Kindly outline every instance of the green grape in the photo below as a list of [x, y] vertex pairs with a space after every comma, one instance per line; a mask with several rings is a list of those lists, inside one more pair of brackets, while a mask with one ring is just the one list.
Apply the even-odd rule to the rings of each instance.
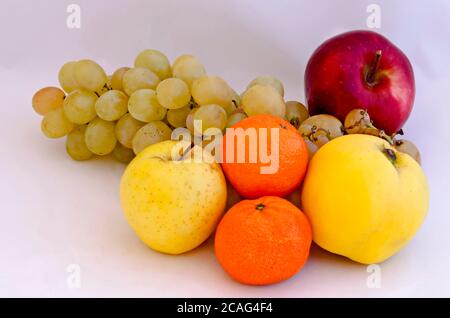
[[191, 55], [182, 55], [176, 59], [173, 65], [173, 76], [184, 81], [191, 87], [193, 82], [197, 79], [207, 74], [206, 73], [205, 69], [198, 59]]
[[49, 112], [55, 109], [62, 107], [65, 97], [65, 93], [60, 89], [56, 87], [46, 87], [41, 89], [35, 93], [32, 99], [32, 106], [36, 113], [41, 115], [45, 115]]
[[194, 116], [196, 112], [199, 108], [200, 107], [197, 107], [192, 109], [186, 118], [186, 128], [192, 133], [194, 133]]
[[156, 121], [149, 123], [144, 126], [140, 129], [138, 131], [135, 135], [133, 139], [133, 149], [136, 155], [147, 147], [147, 146], [167, 140], [170, 140], [172, 131], [166, 124], [161, 121]]
[[111, 78], [111, 88], [115, 90], [124, 91], [122, 83], [124, 74], [131, 68], [127, 67], [121, 67], [114, 72]]
[[312, 116], [303, 121], [299, 128], [299, 132], [301, 133], [304, 138], [307, 138], [319, 147], [323, 146], [324, 144], [333, 139], [343, 135], [344, 129], [342, 123], [335, 117], [330, 115], [324, 114]]
[[96, 92], [99, 96], [101, 96], [108, 92], [112, 90], [111, 84], [112, 76], [113, 75], [108, 75], [107, 77], [107, 81], [103, 87], [100, 91]]
[[133, 150], [123, 146], [122, 144], [118, 143], [114, 149], [113, 152], [114, 157], [120, 162], [127, 164], [132, 161], [133, 158], [134, 160], [135, 154]]
[[129, 96], [136, 91], [140, 89], [156, 89], [156, 88], [160, 81], [159, 77], [153, 72], [146, 68], [132, 68], [127, 71], [123, 74], [122, 84], [124, 92]]
[[106, 87], [108, 91], [111, 90], [112, 90], [112, 75], [108, 75], [107, 77], [107, 81], [105, 85], [105, 89]]
[[367, 111], [363, 109], [352, 109], [346, 116], [344, 123], [345, 129], [348, 134], [352, 134], [365, 133], [369, 129], [375, 128], [372, 123], [369, 115]]
[[74, 66], [74, 76], [76, 81], [80, 87], [93, 92], [100, 92], [105, 85], [107, 81], [107, 76], [105, 72], [102, 67], [95, 62], [91, 60], [79, 60]]
[[164, 107], [168, 109], [178, 109], [188, 105], [191, 100], [191, 96], [188, 85], [183, 81], [179, 79], [175, 78], [168, 78], [163, 81], [158, 85], [156, 89], [156, 93], [159, 103]]
[[65, 99], [63, 105], [64, 111], [68, 119], [75, 124], [82, 125], [87, 123], [94, 119], [98, 115], [96, 114], [95, 105], [98, 98], [96, 94], [92, 92], [83, 89], [79, 89], [70, 93]]
[[68, 119], [64, 113], [63, 108], [60, 107], [47, 113], [43, 118], [41, 124], [41, 129], [45, 136], [52, 138], [60, 138], [66, 135], [71, 132], [75, 125], [70, 121]]
[[177, 128], [181, 127], [185, 127], [186, 124], [186, 120], [191, 111], [191, 110], [190, 106], [185, 106], [185, 107], [178, 109], [170, 109], [167, 113], [167, 120], [171, 126]]
[[319, 147], [319, 146], [314, 143], [314, 142], [307, 138], [304, 139], [304, 140], [307, 147], [308, 152], [309, 156], [309, 159], [313, 159], [312, 158], [317, 151], [318, 151]]
[[221, 134], [217, 134], [214, 132], [210, 135], [204, 135], [202, 140], [201, 143], [201, 147], [205, 152], [213, 157], [217, 156], [216, 155], [216, 145], [218, 144], [220, 145], [223, 136]]
[[106, 87], [106, 83], [105, 85], [100, 91], [96, 92], [97, 96], [101, 97], [103, 95], [109, 91], [111, 91]]
[[260, 114], [267, 114], [279, 117], [284, 119], [286, 114], [286, 106], [282, 97], [274, 87], [267, 85], [254, 85], [247, 90], [243, 96], [241, 103], [243, 108], [245, 112], [248, 116], [252, 116]]
[[112, 152], [117, 144], [117, 140], [115, 134], [115, 126], [114, 122], [106, 121], [102, 119], [96, 118], [88, 124], [85, 134], [85, 139], [86, 145], [89, 150], [95, 154], [100, 155], [106, 155]]
[[80, 88], [80, 87], [75, 78], [75, 66], [78, 62], [72, 61], [64, 64], [61, 68], [59, 72], [58, 77], [60, 85], [66, 93], [70, 93], [76, 89]]
[[331, 140], [328, 136], [324, 134], [319, 132], [320, 133], [316, 133], [310, 136], [310, 138], [315, 145], [319, 148], [326, 144], [327, 143]]
[[202, 124], [202, 132], [204, 132], [209, 128], [213, 127], [222, 130], [226, 127], [227, 119], [227, 115], [224, 109], [220, 106], [216, 104], [206, 105], [202, 106], [195, 112], [194, 116], [194, 120], [200, 120]]
[[128, 110], [131, 115], [136, 119], [143, 122], [149, 122], [161, 120], [165, 117], [167, 110], [159, 104], [155, 91], [151, 89], [141, 89], [134, 92], [130, 97], [128, 104]]
[[241, 112], [237, 112], [229, 116], [226, 126], [226, 128], [229, 128], [233, 126], [237, 123], [246, 118], [247, 118], [247, 115], [245, 113]]
[[132, 115], [128, 113], [123, 116], [120, 119], [117, 123], [115, 127], [115, 134], [118, 141], [124, 146], [131, 149], [133, 148], [132, 142], [135, 135], [138, 130], [146, 124], [137, 120], [131, 116]]
[[170, 63], [168, 59], [162, 52], [155, 50], [145, 50], [138, 55], [135, 60], [135, 67], [139, 67], [146, 68], [150, 70], [156, 74], [161, 80], [163, 80], [172, 76], [172, 73]]
[[405, 153], [409, 155], [420, 164], [421, 164], [421, 157], [420, 153], [418, 149], [412, 142], [405, 139], [401, 139], [403, 140], [396, 140], [394, 143], [394, 147], [400, 152]]
[[301, 103], [296, 101], [290, 101], [286, 102], [286, 118], [294, 127], [298, 129], [301, 123], [309, 117], [309, 115], [308, 111], [305, 106]]
[[167, 118], [167, 112], [166, 115], [161, 121], [166, 124], [169, 128], [173, 129], [176, 128], [172, 126], [169, 122]]
[[102, 119], [109, 121], [115, 121], [122, 117], [123, 115], [127, 113], [128, 107], [128, 96], [122, 92], [117, 90], [110, 90], [98, 98], [95, 104], [95, 110], [98, 116]]
[[194, 81], [191, 88], [193, 97], [195, 102], [200, 106], [212, 104], [216, 104], [221, 106], [225, 108], [229, 106], [232, 102], [233, 97], [233, 93], [231, 89], [226, 82], [222, 79], [216, 76], [205, 76], [207, 75], [201, 77]]
[[236, 103], [232, 102], [226, 107], [224, 107], [224, 109], [226, 112], [229, 117], [233, 112], [235, 112], [237, 108]]
[[252, 87], [256, 85], [268, 85], [274, 87], [283, 98], [284, 96], [284, 88], [281, 82], [277, 79], [273, 77], [267, 76], [260, 76], [251, 81], [247, 87], [247, 90]]
[[87, 148], [85, 140], [85, 132], [88, 125], [81, 125], [72, 130], [68, 135], [66, 141], [66, 150], [71, 158], [78, 161], [82, 161], [90, 159], [94, 154]]

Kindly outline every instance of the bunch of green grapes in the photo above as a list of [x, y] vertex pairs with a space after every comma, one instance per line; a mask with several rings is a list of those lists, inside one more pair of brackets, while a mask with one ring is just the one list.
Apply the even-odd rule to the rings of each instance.
[[87, 160], [96, 156], [105, 156], [111, 154], [120, 162], [129, 162], [140, 152], [148, 146], [171, 138], [173, 129], [184, 128], [192, 132], [205, 133], [211, 128], [216, 128], [222, 131], [247, 117], [242, 108], [240, 96], [220, 77], [207, 75], [205, 68], [197, 58], [191, 55], [180, 55], [171, 66], [168, 58], [162, 52], [155, 50], [145, 50], [137, 55], [132, 66], [120, 67], [108, 75], [100, 65], [91, 60], [70, 61], [62, 66], [58, 75], [60, 87], [47, 87], [40, 90], [33, 96], [32, 105], [35, 111], [43, 117], [41, 127], [43, 134], [50, 138], [59, 138], [66, 137], [66, 151], [71, 158], [78, 161]]
[[[112, 153], [120, 162], [129, 162], [135, 155], [132, 149], [132, 143], [127, 141], [130, 128], [136, 126], [142, 127], [144, 123], [130, 124], [127, 121], [129, 98], [123, 84], [123, 79], [129, 68], [120, 68], [109, 77], [102, 67], [92, 60], [70, 61], [61, 67], [58, 76], [59, 82], [62, 89], [55, 87], [46, 87], [36, 92], [32, 100], [32, 106], [37, 113], [43, 116], [41, 127], [43, 134], [50, 138], [59, 138], [66, 137], [66, 150], [69, 156], [75, 160], [80, 161], [87, 160], [95, 156], [104, 156]], [[131, 82], [135, 85], [145, 82], [139, 72]], [[129, 143], [123, 146], [122, 141]]]

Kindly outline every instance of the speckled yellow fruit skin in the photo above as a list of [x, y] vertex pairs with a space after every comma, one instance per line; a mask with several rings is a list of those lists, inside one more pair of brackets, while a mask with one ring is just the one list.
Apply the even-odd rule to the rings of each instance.
[[172, 148], [176, 143], [175, 141], [166, 141], [150, 146], [140, 153], [128, 166], [122, 178], [120, 192], [122, 208], [129, 223], [141, 240], [148, 246], [157, 251], [170, 254], [180, 254], [193, 249], [202, 243], [212, 234], [224, 211], [227, 194], [226, 182], [219, 164], [215, 163], [198, 162], [188, 159], [181, 163], [176, 163], [170, 160]]
[[[415, 234], [427, 214], [429, 199], [429, 191], [425, 175], [415, 160], [408, 155], [396, 151], [385, 141], [377, 137], [366, 135], [347, 135], [333, 140], [321, 148], [314, 156], [310, 164], [303, 186], [301, 199], [303, 211], [307, 214], [312, 224], [314, 241], [323, 248], [331, 252], [345, 256], [355, 261], [365, 264], [380, 263], [398, 252]], [[396, 161], [394, 165], [382, 151], [386, 148], [395, 151]]]

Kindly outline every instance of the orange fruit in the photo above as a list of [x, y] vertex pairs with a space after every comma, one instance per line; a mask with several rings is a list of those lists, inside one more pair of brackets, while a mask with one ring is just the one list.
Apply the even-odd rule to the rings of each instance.
[[[269, 195], [284, 197], [289, 194], [298, 187], [304, 178], [309, 158], [306, 145], [300, 133], [287, 121], [271, 115], [256, 115], [243, 120], [234, 125], [235, 134], [228, 129], [222, 141], [222, 168], [227, 178], [240, 195], [247, 198], [256, 198]], [[238, 129], [247, 135], [241, 133], [241, 137], [236, 137]], [[272, 165], [272, 171], [267, 171], [268, 167]], [[233, 156], [228, 152], [233, 150]], [[278, 140], [276, 135], [278, 131]]]
[[276, 283], [287, 279], [299, 272], [307, 260], [312, 240], [312, 232], [310, 224], [306, 216], [300, 210], [287, 200], [278, 197], [268, 196], [253, 200], [245, 200], [238, 203], [227, 212], [218, 226], [215, 238], [215, 253], [218, 260], [226, 272], [233, 278], [241, 283], [253, 285], [263, 285]]

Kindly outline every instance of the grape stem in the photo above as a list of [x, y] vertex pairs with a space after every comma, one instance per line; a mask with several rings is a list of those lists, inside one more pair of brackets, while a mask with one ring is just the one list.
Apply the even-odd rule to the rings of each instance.
[[394, 145], [395, 139], [390, 136], [385, 133], [384, 130], [380, 130], [379, 133], [379, 137], [387, 141], [390, 145]]
[[189, 103], [189, 106], [191, 110], [197, 107], [198, 107], [198, 105], [194, 100], [192, 97]]
[[235, 114], [240, 113], [245, 114], [244, 110], [242, 109], [244, 108], [239, 107], [237, 108], [232, 112], [230, 116]]
[[327, 130], [323, 128], [318, 127], [314, 125], [311, 129], [311, 133], [308, 136], [308, 138], [312, 141], [317, 141], [317, 137], [314, 135], [318, 132], [324, 132], [328, 140], [332, 140], [330, 131]]
[[369, 115], [368, 114], [367, 110], [363, 110], [365, 111], [361, 111], [361, 118], [352, 125], [348, 126], [350, 127], [345, 127], [346, 130], [349, 130], [355, 128], [359, 126], [362, 128], [376, 128], [373, 124], [373, 123], [371, 120], [370, 123], [364, 123], [365, 119], [365, 115]]

